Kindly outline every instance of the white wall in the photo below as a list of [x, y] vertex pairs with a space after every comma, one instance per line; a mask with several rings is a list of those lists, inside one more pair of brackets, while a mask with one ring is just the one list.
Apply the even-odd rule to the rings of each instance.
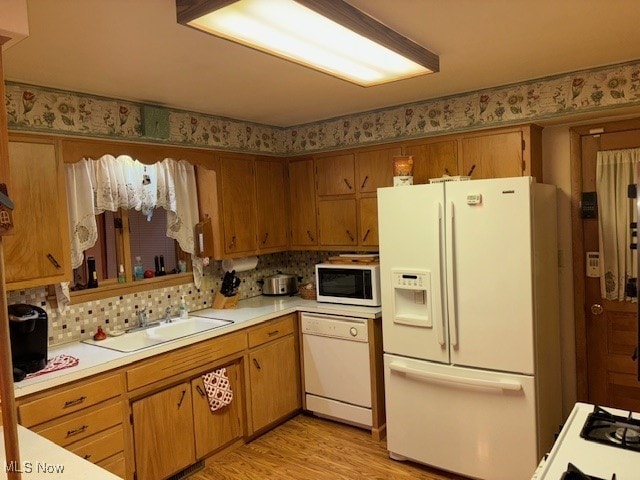
[[561, 125], [544, 128], [542, 140], [544, 183], [555, 184], [558, 188], [558, 222], [559, 266], [560, 314], [562, 355], [563, 403], [563, 412], [566, 417], [576, 401], [576, 368], [575, 345], [575, 329], [573, 300], [573, 280], [571, 214], [570, 138], [569, 125]]

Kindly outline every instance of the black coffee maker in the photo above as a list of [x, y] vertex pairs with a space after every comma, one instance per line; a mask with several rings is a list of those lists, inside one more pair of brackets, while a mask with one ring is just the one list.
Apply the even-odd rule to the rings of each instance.
[[15, 304], [8, 307], [10, 334], [14, 381], [20, 381], [29, 373], [33, 373], [42, 369], [47, 365], [48, 331], [48, 315], [42, 308], [33, 305], [21, 304]]

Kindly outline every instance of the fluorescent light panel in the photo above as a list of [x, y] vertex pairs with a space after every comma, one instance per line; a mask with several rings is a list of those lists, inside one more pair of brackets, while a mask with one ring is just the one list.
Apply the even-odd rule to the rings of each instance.
[[[315, 69], [363, 86], [370, 86], [434, 72], [438, 67], [437, 56], [424, 51], [436, 59], [435, 68], [430, 68], [343, 26], [339, 23], [324, 16], [294, 0], [239, 0], [186, 21], [181, 17], [180, 5], [190, 2], [178, 0], [178, 18], [180, 22], [204, 31]], [[373, 22], [379, 30], [388, 28], [366, 16], [367, 22]], [[364, 15], [347, 4], [343, 4], [353, 13]], [[341, 2], [332, 0], [333, 6]], [[418, 50], [423, 47], [413, 44]]]

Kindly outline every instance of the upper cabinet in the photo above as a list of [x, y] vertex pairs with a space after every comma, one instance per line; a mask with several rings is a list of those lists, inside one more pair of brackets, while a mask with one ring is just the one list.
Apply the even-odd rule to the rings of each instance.
[[289, 159], [289, 199], [291, 243], [291, 248], [306, 248], [318, 246], [315, 190], [314, 173], [314, 160], [310, 157]]
[[33, 138], [26, 136], [12, 135], [9, 139], [10, 187], [9, 194], [15, 205], [13, 213], [14, 228], [13, 234], [3, 237], [7, 291], [63, 282], [71, 279], [70, 250], [64, 170], [58, 154], [55, 140]]
[[237, 154], [225, 154], [220, 156], [221, 162], [221, 172], [222, 214], [224, 233], [224, 254], [229, 255], [249, 255], [254, 253], [257, 247], [256, 224], [255, 181], [254, 157]]
[[317, 156], [315, 159], [316, 170], [317, 192], [318, 196], [343, 195], [353, 194], [356, 192], [355, 179], [355, 165], [354, 154], [350, 153], [348, 154], [334, 154]]
[[377, 188], [391, 186], [393, 185], [393, 157], [402, 154], [401, 149], [399, 145], [383, 148], [370, 148], [364, 149], [356, 153], [357, 175], [358, 180], [357, 183], [359, 193], [364, 194], [370, 193], [377, 194]]
[[535, 176], [538, 181], [542, 181], [541, 153], [541, 128], [533, 125], [464, 135], [460, 141], [461, 159], [459, 164], [461, 168], [460, 175], [466, 175], [473, 170], [472, 179], [524, 176]]
[[458, 142], [455, 140], [436, 140], [432, 139], [429, 141], [421, 140], [412, 142], [404, 146], [404, 154], [413, 156], [414, 161], [413, 178], [414, 184], [428, 184], [430, 178], [436, 178], [441, 177], [446, 174], [453, 176], [460, 174], [458, 168]]
[[286, 160], [273, 157], [258, 157], [255, 162], [255, 173], [257, 220], [257, 237], [258, 249], [262, 252], [283, 251], [287, 246], [287, 230], [288, 224], [286, 220], [287, 205], [288, 201], [286, 187]]

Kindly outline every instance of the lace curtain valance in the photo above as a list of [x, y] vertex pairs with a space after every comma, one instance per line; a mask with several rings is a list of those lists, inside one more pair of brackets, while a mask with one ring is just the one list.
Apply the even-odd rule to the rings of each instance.
[[97, 160], [87, 159], [66, 166], [67, 198], [68, 202], [72, 268], [78, 268], [82, 263], [85, 251], [94, 246], [98, 238], [96, 216], [105, 211], [116, 211], [120, 208], [141, 211], [150, 219], [155, 208], [164, 208], [167, 212], [167, 236], [176, 240], [184, 252], [191, 253], [195, 285], [200, 286], [202, 275], [202, 261], [195, 256], [194, 228], [199, 219], [196, 190], [195, 170], [193, 165], [183, 160], [177, 161], [169, 158], [152, 165], [146, 165], [126, 155], [116, 157], [106, 155]]

